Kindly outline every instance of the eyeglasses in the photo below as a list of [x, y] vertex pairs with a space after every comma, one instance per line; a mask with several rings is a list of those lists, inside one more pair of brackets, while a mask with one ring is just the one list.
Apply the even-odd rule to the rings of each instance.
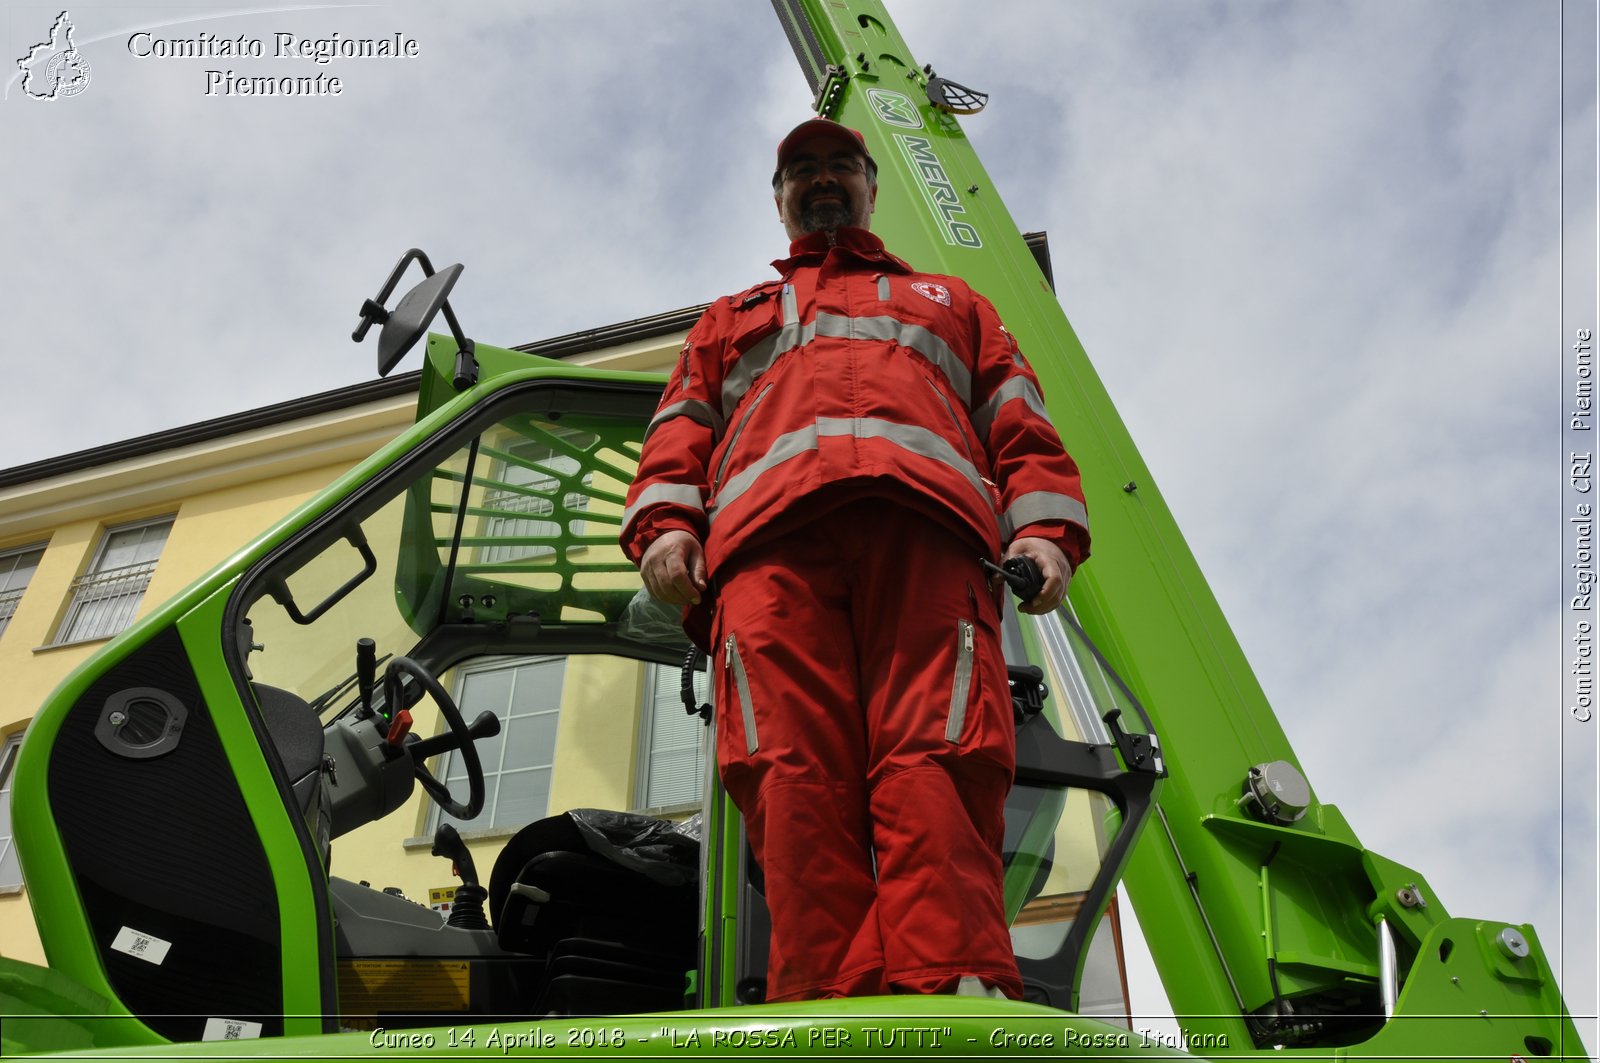
[[824, 160], [805, 159], [792, 163], [783, 169], [782, 176], [785, 181], [801, 181], [813, 178], [819, 174], [824, 167], [833, 175], [843, 177], [861, 173], [866, 167], [861, 157], [850, 155], [840, 155]]

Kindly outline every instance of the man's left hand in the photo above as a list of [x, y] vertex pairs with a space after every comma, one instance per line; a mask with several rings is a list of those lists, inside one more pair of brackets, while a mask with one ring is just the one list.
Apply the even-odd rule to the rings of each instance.
[[1027, 537], [1014, 540], [1006, 551], [1005, 559], [1021, 556], [1029, 557], [1039, 568], [1044, 581], [1041, 590], [1031, 601], [1017, 605], [1020, 611], [1032, 614], [1046, 614], [1056, 609], [1064, 599], [1072, 573], [1072, 566], [1061, 549], [1054, 543], [1043, 538]]

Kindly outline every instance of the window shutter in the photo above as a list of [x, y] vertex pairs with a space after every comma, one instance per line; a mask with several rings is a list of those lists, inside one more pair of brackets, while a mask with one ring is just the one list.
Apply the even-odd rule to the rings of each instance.
[[[681, 669], [657, 664], [652, 666], [650, 702], [647, 712], [648, 731], [641, 805], [654, 808], [694, 803], [700, 801], [706, 769], [707, 725], [697, 716], [690, 716], [685, 711], [680, 695]], [[694, 676], [697, 703], [711, 700], [709, 673], [699, 672]]]

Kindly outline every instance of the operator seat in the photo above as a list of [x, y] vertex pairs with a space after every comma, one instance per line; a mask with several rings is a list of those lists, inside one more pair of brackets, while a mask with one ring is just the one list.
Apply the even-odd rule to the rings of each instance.
[[696, 967], [698, 871], [682, 867], [665, 882], [596, 851], [569, 814], [563, 813], [528, 825], [508, 842], [496, 861], [489, 883], [488, 911], [502, 948], [543, 959], [547, 967], [531, 1011], [535, 1014], [589, 1015], [672, 1010], [685, 1006], [685, 974]]
[[310, 820], [318, 806], [324, 750], [324, 731], [316, 712], [307, 701], [290, 691], [260, 683], [251, 683], [252, 687], [269, 735], [284, 766], [298, 806]]

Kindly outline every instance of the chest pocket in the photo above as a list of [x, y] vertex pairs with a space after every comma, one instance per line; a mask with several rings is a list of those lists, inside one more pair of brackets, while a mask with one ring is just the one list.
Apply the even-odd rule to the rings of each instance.
[[781, 327], [782, 282], [774, 282], [751, 290], [734, 299], [732, 328], [729, 340], [733, 356], [741, 357], [777, 333]]
[[729, 419], [758, 378], [768, 370], [781, 353], [793, 345], [799, 332], [798, 325], [786, 329], [783, 314], [783, 282], [773, 282], [753, 289], [734, 299], [729, 332], [721, 404], [723, 418]]

